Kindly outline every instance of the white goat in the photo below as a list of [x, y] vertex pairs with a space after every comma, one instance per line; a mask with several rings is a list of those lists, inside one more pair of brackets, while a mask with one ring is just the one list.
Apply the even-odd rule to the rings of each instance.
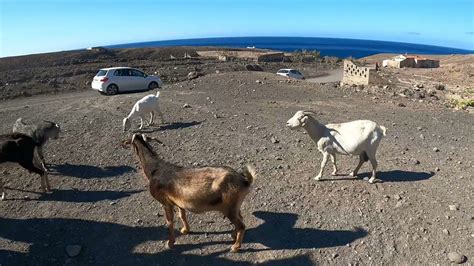
[[310, 115], [316, 113], [309, 111], [297, 111], [294, 116], [287, 121], [287, 126], [292, 129], [303, 128], [307, 131], [309, 135], [317, 145], [318, 149], [323, 155], [320, 172], [314, 179], [320, 180], [323, 174], [323, 171], [329, 156], [333, 164], [333, 170], [332, 175], [337, 175], [336, 157], [336, 153], [347, 155], [359, 155], [359, 162], [356, 168], [350, 175], [355, 176], [364, 162], [370, 160], [373, 168], [372, 175], [368, 183], [374, 183], [376, 179], [376, 170], [377, 166], [376, 153], [377, 149], [382, 137], [386, 135], [386, 128], [382, 126], [378, 126], [375, 122], [368, 120], [358, 120], [350, 122], [337, 124], [331, 124], [323, 125]]
[[156, 111], [159, 115], [162, 123], [164, 123], [163, 115], [160, 109], [159, 102], [159, 98], [160, 92], [157, 92], [156, 95], [151, 94], [144, 97], [136, 102], [131, 111], [127, 117], [123, 119], [123, 132], [127, 131], [131, 126], [131, 119], [138, 116], [140, 119], [140, 125], [139, 129], [143, 129], [143, 122], [144, 116], [148, 113], [150, 113], [150, 120], [147, 124], [147, 126], [153, 125], [154, 114]]

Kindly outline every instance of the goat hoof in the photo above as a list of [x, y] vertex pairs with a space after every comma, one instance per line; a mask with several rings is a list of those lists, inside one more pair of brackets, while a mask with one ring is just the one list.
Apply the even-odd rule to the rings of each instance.
[[336, 172], [332, 172], [331, 175], [333, 176], [337, 176], [339, 174]]
[[174, 247], [174, 240], [173, 242], [171, 241], [167, 241], [167, 246], [169, 249], [173, 249]]
[[357, 175], [356, 173], [352, 172], [349, 174], [349, 176], [354, 177]]
[[371, 184], [375, 183], [376, 182], [376, 178], [375, 177], [371, 177], [368, 182]]
[[240, 246], [235, 244], [231, 246], [231, 252], [236, 253], [239, 251], [240, 247]]
[[319, 181], [322, 179], [320, 178], [322, 177], [318, 176], [314, 178], [314, 180]]
[[183, 229], [182, 227], [180, 231], [181, 233], [181, 234], [185, 235], [189, 233], [189, 229], [183, 227]]

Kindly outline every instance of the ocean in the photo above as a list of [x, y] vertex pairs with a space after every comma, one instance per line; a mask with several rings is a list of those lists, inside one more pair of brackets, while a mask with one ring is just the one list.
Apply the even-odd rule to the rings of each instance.
[[465, 54], [474, 53], [474, 51], [454, 48], [426, 45], [406, 43], [382, 41], [351, 39], [327, 38], [305, 37], [227, 37], [225, 38], [210, 38], [188, 39], [145, 42], [124, 44], [105, 46], [109, 48], [134, 48], [153, 47], [176, 46], [210, 46], [240, 48], [252, 47], [264, 49], [269, 49], [289, 52], [302, 49], [311, 50], [319, 50], [322, 56], [336, 56], [342, 58], [350, 57], [359, 58], [379, 53], [414, 54]]

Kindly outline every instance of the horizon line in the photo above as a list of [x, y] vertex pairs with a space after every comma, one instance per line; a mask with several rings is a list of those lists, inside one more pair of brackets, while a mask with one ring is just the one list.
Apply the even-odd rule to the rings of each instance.
[[[337, 37], [304, 36], [235, 36], [227, 37], [221, 36], [219, 37], [216, 36], [212, 37], [201, 37], [189, 38], [167, 39], [147, 41], [142, 41], [123, 43], [118, 44], [96, 45], [85, 47], [61, 50], [50, 51], [34, 53], [0, 56], [0, 58], [5, 58], [26, 56], [52, 53], [56, 53], [77, 51], [84, 50], [91, 47], [106, 47], [114, 49], [121, 49], [117, 46], [130, 45], [144, 43], [166, 42], [179, 41], [193, 40], [214, 39], [227, 39], [250, 38], [301, 38], [328, 39], [347, 40], [366, 41], [381, 42], [412, 45], [433, 47], [451, 49], [467, 52], [467, 54], [474, 53], [474, 48], [473, 50], [462, 48], [420, 43], [403, 42], [388, 40], [366, 39], [355, 38]], [[164, 47], [173, 47], [186, 46], [184, 45], [171, 45], [167, 46], [161, 46]], [[194, 46], [199, 47], [199, 45], [190, 45], [189, 48]], [[136, 49], [145, 48], [143, 47], [133, 47]]]

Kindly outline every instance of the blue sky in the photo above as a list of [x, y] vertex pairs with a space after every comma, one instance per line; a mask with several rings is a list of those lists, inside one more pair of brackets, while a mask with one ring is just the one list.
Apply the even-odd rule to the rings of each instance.
[[45, 0], [0, 0], [0, 57], [82, 48], [92, 46], [161, 40], [208, 37], [257, 36], [279, 36], [334, 37], [396, 41], [437, 45], [474, 50], [474, 0], [284, 0], [247, 0], [243, 1], [223, 0], [169, 0], [165, 1], [137, 0]]

